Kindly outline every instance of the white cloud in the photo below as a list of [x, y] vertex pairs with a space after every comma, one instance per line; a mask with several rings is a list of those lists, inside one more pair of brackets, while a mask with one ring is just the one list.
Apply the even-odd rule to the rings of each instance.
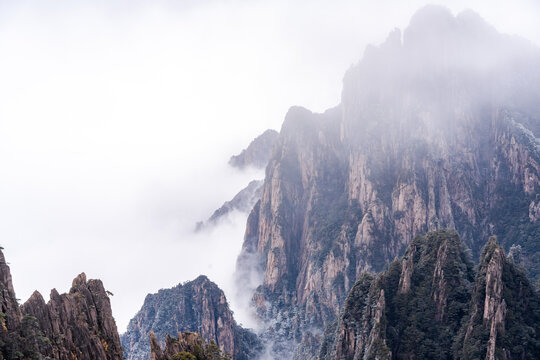
[[[226, 167], [226, 160], [266, 128], [279, 128], [288, 106], [299, 104], [319, 112], [339, 102], [342, 75], [361, 55], [367, 42], [381, 42], [392, 28], [406, 26], [411, 15], [425, 1], [338, 1], [246, 1], [134, 2], [0, 1], [0, 237], [11, 265], [17, 293], [24, 301], [36, 287], [46, 295], [53, 286], [64, 292], [77, 272], [86, 271], [89, 277], [100, 278], [113, 293], [113, 311], [122, 330], [140, 306], [146, 293], [191, 279], [203, 272], [229, 290], [228, 278], [241, 244], [245, 219], [241, 216], [204, 239], [189, 232], [195, 221], [203, 219], [249, 181], [256, 174], [238, 174]], [[501, 31], [522, 34], [540, 45], [539, 6], [533, 1], [496, 1], [438, 1], [457, 11], [471, 6]]]

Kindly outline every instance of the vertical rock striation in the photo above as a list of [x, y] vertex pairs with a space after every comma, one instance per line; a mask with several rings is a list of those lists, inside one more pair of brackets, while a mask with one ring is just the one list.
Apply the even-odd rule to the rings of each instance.
[[76, 358], [81, 360], [102, 359], [122, 359], [123, 353], [118, 333], [111, 309], [109, 298], [100, 280], [87, 280], [86, 275], [82, 273], [74, 279], [69, 293], [60, 295], [54, 288], [51, 292], [50, 301], [46, 304], [39, 292], [35, 292], [21, 308], [26, 317], [35, 317], [41, 335], [49, 339], [50, 343], [36, 343], [40, 353], [46, 356], [59, 360]]
[[470, 313], [458, 342], [459, 357], [464, 359], [483, 358], [487, 360], [502, 359], [534, 359], [540, 357], [540, 299], [525, 276], [514, 264], [512, 260], [506, 258], [504, 251], [497, 243], [496, 238], [491, 238], [484, 249], [477, 273], [472, 296]]
[[100, 280], [86, 280], [86, 275], [82, 273], [74, 279], [70, 293], [60, 295], [56, 290], [52, 289], [50, 301], [46, 303], [39, 292], [35, 291], [24, 305], [19, 306], [15, 297], [9, 268], [5, 262], [4, 256], [0, 250], [0, 289], [2, 293], [1, 303], [2, 311], [0, 333], [0, 359], [46, 359], [69, 360], [75, 359], [84, 360], [120, 360], [124, 357], [120, 340], [112, 313], [108, 295]]
[[[443, 228], [455, 228], [476, 259], [490, 235], [498, 235], [502, 245], [507, 249], [514, 245], [523, 247], [523, 265], [533, 281], [540, 280], [540, 264], [535, 240], [540, 233], [536, 210], [540, 188], [540, 69], [540, 50], [525, 41], [500, 34], [473, 12], [467, 11], [455, 16], [443, 8], [428, 5], [416, 14], [403, 34], [396, 29], [380, 47], [368, 47], [362, 60], [345, 74], [341, 105], [318, 115], [299, 107], [292, 107], [286, 116], [267, 169], [260, 202], [255, 206], [247, 226], [244, 246], [237, 263], [239, 278], [263, 278], [254, 292], [253, 302], [279, 357], [302, 342], [314, 349], [313, 340], [320, 341], [323, 328], [334, 320], [355, 280], [365, 271], [376, 272], [404, 252], [416, 235]], [[434, 296], [441, 319], [447, 316], [444, 292]], [[438, 271], [433, 281], [443, 284], [449, 281], [445, 273]], [[400, 287], [401, 292], [408, 293], [410, 280], [406, 274]], [[410, 264], [404, 263], [404, 273], [414, 271]], [[448, 255], [441, 248], [440, 259]], [[298, 353], [307, 354], [301, 347]]]
[[[538, 339], [540, 332], [540, 297], [534, 291], [526, 278], [504, 255], [504, 251], [497, 243], [495, 238], [490, 239], [484, 250], [478, 272], [475, 277], [467, 252], [454, 231], [440, 230], [415, 239], [401, 260], [393, 262], [386, 271], [375, 277], [364, 273], [348, 295], [344, 308], [336, 323], [327, 329], [319, 357], [320, 360], [359, 359], [534, 359], [540, 355], [540, 343]], [[402, 286], [404, 277], [410, 277], [409, 289], [404, 293]], [[402, 266], [412, 260], [413, 266]], [[412, 273], [402, 271], [413, 268]]]

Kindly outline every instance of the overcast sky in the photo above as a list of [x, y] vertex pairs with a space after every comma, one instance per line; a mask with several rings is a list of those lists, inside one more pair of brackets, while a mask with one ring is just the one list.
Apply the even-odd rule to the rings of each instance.
[[[228, 157], [244, 148], [251, 139], [268, 128], [279, 129], [287, 107], [298, 104], [319, 112], [339, 103], [343, 73], [360, 58], [367, 43], [380, 43], [394, 27], [405, 28], [412, 14], [426, 1], [352, 1], [348, 0], [316, 1], [0, 1], [0, 241], [11, 267], [17, 296], [24, 302], [36, 288], [47, 298], [51, 287], [67, 292], [74, 277], [84, 270], [90, 278], [100, 278], [113, 295], [113, 311], [121, 332], [142, 304], [145, 294], [194, 278], [203, 272], [230, 293], [235, 259], [240, 250], [246, 217], [237, 213], [230, 222], [208, 233], [192, 235], [194, 223], [208, 216], [252, 179], [263, 177], [260, 171], [237, 172], [227, 167]], [[455, 13], [468, 7], [474, 9], [503, 33], [519, 34], [540, 45], [540, 6], [536, 0], [430, 1], [447, 5]]]

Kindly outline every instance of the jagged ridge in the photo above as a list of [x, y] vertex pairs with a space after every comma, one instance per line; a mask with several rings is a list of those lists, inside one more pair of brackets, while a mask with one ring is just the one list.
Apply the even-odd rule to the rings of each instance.
[[19, 306], [16, 299], [9, 268], [3, 254], [0, 250], [0, 288], [2, 295], [0, 302], [1, 310], [0, 323], [0, 359], [46, 359], [71, 360], [75, 358], [81, 360], [119, 360], [123, 358], [122, 348], [110, 305], [109, 297], [100, 280], [86, 280], [86, 275], [82, 273], [74, 279], [70, 293], [61, 295], [53, 288], [50, 300], [47, 304], [37, 290], [24, 305]]
[[415, 238], [402, 259], [392, 263], [387, 271], [376, 276], [363, 274], [348, 295], [344, 309], [336, 324], [328, 328], [321, 350], [320, 359], [425, 359], [536, 359], [540, 354], [540, 297], [534, 291], [524, 275], [511, 261], [507, 260], [502, 249], [493, 237], [485, 247], [478, 272], [474, 275], [471, 262], [455, 231], [442, 230]]
[[[402, 254], [417, 234], [442, 228], [455, 228], [477, 260], [490, 235], [497, 235], [507, 250], [513, 245], [522, 247], [523, 261], [531, 280], [540, 281], [538, 238], [540, 229], [537, 213], [540, 185], [540, 158], [537, 145], [540, 120], [540, 69], [540, 50], [523, 40], [499, 34], [477, 15], [469, 11], [454, 16], [444, 8], [429, 6], [418, 12], [402, 35], [400, 31], [393, 32], [381, 46], [368, 48], [360, 62], [345, 75], [341, 105], [322, 114], [314, 114], [304, 108], [292, 107], [287, 114], [267, 169], [261, 199], [249, 217], [243, 249], [237, 264], [239, 284], [261, 272], [263, 280], [253, 297], [257, 312], [268, 327], [267, 335], [273, 339], [279, 352], [279, 342], [308, 345], [309, 349], [298, 349], [302, 357], [313, 356], [321, 329], [335, 318], [350, 288], [363, 271], [381, 271], [386, 264]], [[290, 320], [275, 323], [277, 317]]]
[[275, 143], [278, 137], [278, 132], [269, 128], [262, 134], [256, 137], [240, 154], [232, 156], [229, 161], [229, 165], [242, 169], [250, 166], [257, 168], [264, 168], [268, 162], [272, 152]]
[[167, 336], [173, 336], [180, 332], [197, 332], [208, 342], [213, 341], [224, 353], [231, 354], [235, 360], [243, 360], [251, 358], [261, 350], [261, 345], [256, 336], [252, 332], [237, 325], [222, 290], [205, 276], [200, 276], [195, 280], [181, 284], [169, 289], [162, 289], [157, 293], [148, 295], [141, 309], [129, 323], [127, 332], [122, 335], [122, 343], [128, 355], [127, 360], [147, 360], [151, 353], [149, 338], [151, 333], [154, 333], [157, 340], [164, 346]]

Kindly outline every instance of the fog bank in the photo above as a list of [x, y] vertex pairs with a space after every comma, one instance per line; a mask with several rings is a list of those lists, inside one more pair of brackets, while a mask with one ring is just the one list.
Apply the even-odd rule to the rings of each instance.
[[[193, 235], [194, 222], [207, 219], [217, 207], [263, 173], [255, 171], [239, 172], [228, 167], [226, 161], [267, 128], [279, 129], [286, 110], [292, 105], [301, 105], [320, 112], [339, 103], [343, 76], [349, 66], [359, 60], [367, 42], [382, 42], [393, 27], [405, 28], [411, 16], [425, 1], [328, 1], [271, 2], [257, 1], [141, 1], [16, 1], [0, 1], [0, 240], [11, 267], [17, 296], [23, 301], [37, 288], [47, 298], [51, 287], [66, 292], [75, 276], [84, 270], [90, 278], [100, 278], [112, 293], [113, 311], [121, 332], [142, 304], [146, 294], [205, 274], [221, 286], [232, 300], [230, 278], [242, 241], [246, 214], [235, 214], [230, 221], [209, 232]], [[470, 6], [501, 32], [522, 35], [540, 45], [540, 5], [535, 1], [483, 1], [431, 1], [448, 6], [454, 13]]]

